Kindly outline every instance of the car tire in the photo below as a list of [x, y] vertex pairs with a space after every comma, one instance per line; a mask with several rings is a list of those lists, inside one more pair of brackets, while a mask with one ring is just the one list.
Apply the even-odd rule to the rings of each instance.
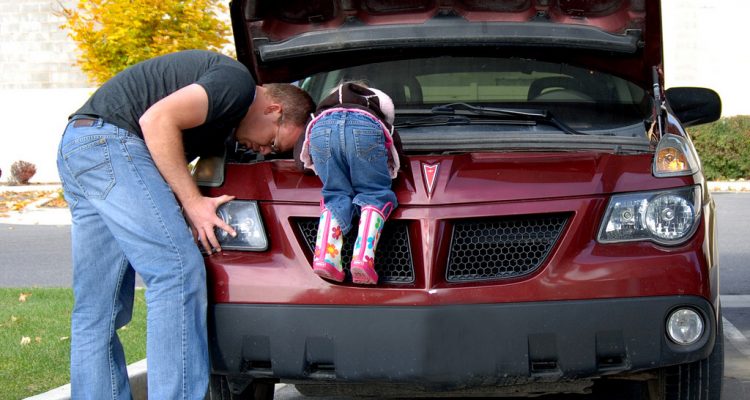
[[719, 312], [717, 334], [711, 354], [708, 358], [691, 363], [663, 368], [658, 373], [658, 378], [648, 383], [649, 400], [721, 400], [721, 394], [724, 365], [724, 339], [721, 312]]
[[274, 399], [275, 389], [273, 382], [251, 382], [242, 393], [236, 394], [232, 393], [229, 387], [229, 383], [226, 376], [220, 375], [211, 375], [209, 383], [209, 388], [206, 400], [270, 400]]

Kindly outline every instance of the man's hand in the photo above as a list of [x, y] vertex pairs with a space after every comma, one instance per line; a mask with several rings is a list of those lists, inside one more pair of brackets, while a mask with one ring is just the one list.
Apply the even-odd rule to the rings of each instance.
[[194, 238], [201, 243], [207, 253], [220, 252], [221, 248], [218, 240], [215, 235], [214, 228], [218, 227], [233, 236], [237, 236], [235, 230], [216, 215], [216, 211], [219, 206], [234, 199], [234, 196], [224, 195], [219, 197], [198, 197], [187, 204], [183, 203], [184, 212], [193, 234]]
[[234, 236], [236, 232], [215, 214], [220, 205], [234, 199], [227, 195], [215, 198], [202, 196], [186, 167], [182, 135], [184, 130], [198, 126], [205, 122], [208, 110], [208, 94], [199, 84], [191, 84], [160, 100], [149, 108], [139, 120], [146, 144], [158, 169], [175, 194], [183, 207], [185, 215], [196, 240], [200, 242], [208, 254], [222, 250], [214, 233], [214, 227], [219, 227]]

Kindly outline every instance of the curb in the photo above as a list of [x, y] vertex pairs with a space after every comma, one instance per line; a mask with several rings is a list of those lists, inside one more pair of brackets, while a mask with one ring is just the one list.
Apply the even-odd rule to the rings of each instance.
[[63, 186], [59, 183], [38, 183], [40, 184], [16, 185], [12, 185], [0, 184], [0, 192], [15, 192], [38, 191], [51, 191], [59, 189]]
[[[128, 373], [132, 397], [132, 400], [147, 400], [147, 360], [144, 359], [127, 366]], [[70, 384], [67, 384], [44, 393], [23, 399], [25, 400], [70, 400], [71, 396], [70, 389]], [[283, 383], [276, 383], [274, 391], [282, 390], [287, 385]]]
[[750, 181], [741, 180], [737, 181], [712, 181], [708, 182], [708, 187], [709, 191], [714, 192], [750, 192]]
[[[147, 400], [147, 364], [146, 359], [127, 365], [127, 368], [132, 396], [132, 400]], [[70, 384], [53, 389], [47, 392], [26, 398], [25, 400], [69, 400], [71, 397], [70, 389]]]

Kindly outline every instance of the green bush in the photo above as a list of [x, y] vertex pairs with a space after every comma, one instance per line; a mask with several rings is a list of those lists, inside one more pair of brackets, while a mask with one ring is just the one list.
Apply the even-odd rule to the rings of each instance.
[[710, 180], [745, 179], [750, 178], [750, 116], [736, 116], [728, 118], [723, 118], [713, 123], [692, 127], [688, 131], [700, 156], [705, 176]]

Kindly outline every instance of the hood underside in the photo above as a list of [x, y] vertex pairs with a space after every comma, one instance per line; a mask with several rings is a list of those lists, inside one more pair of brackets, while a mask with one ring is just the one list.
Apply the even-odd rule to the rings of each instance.
[[231, 5], [232, 18], [238, 57], [254, 74], [260, 83], [300, 79], [318, 72], [379, 61], [440, 55], [516, 56], [566, 62], [599, 69], [648, 85], [651, 79], [651, 67], [660, 65], [662, 60], [660, 10], [658, 1], [633, 0], [512, 0], [492, 1], [470, 0], [321, 0], [317, 1], [295, 0], [234, 0]]

